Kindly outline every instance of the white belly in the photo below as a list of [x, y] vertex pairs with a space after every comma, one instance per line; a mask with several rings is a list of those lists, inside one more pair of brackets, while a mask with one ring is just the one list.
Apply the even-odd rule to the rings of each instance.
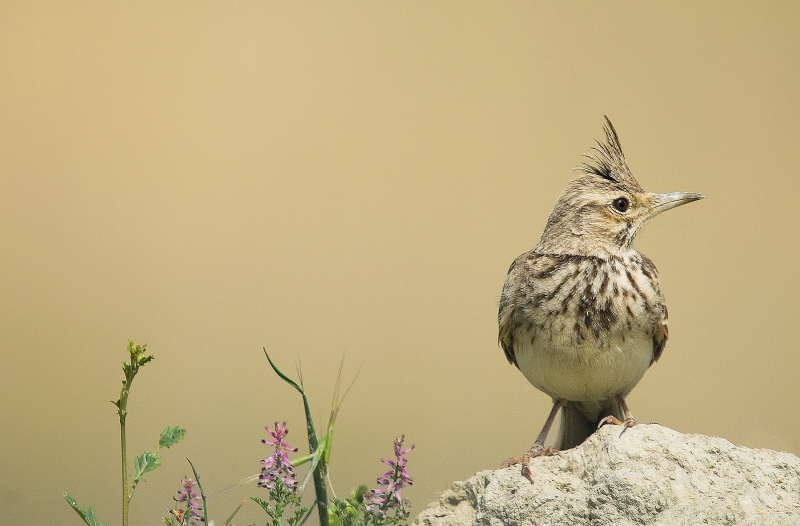
[[623, 340], [614, 338], [617, 342], [607, 342], [601, 345], [595, 340], [591, 339], [578, 344], [551, 340], [547, 338], [519, 339], [515, 347], [515, 356], [520, 370], [533, 385], [553, 398], [571, 401], [597, 401], [611, 399], [618, 395], [625, 396], [634, 388], [651, 364], [653, 353], [653, 340], [643, 332], [636, 331]]

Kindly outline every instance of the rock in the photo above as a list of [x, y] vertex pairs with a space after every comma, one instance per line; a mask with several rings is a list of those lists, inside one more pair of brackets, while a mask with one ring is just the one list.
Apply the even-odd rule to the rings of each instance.
[[603, 427], [580, 446], [553, 456], [531, 460], [532, 482], [522, 476], [519, 466], [479, 472], [468, 480], [456, 483], [418, 515], [413, 524], [431, 526], [474, 525], [492, 526], [509, 525], [683, 525], [702, 524], [747, 525], [800, 525], [800, 458], [788, 453], [739, 447], [721, 438], [694, 434], [683, 434], [656, 424], [641, 424], [627, 429], [611, 425]]

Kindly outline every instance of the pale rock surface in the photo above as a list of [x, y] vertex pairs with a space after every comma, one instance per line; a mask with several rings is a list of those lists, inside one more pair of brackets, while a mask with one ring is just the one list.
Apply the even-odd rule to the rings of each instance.
[[413, 524], [431, 526], [472, 525], [492, 526], [509, 525], [689, 525], [702, 524], [725, 525], [800, 525], [800, 458], [788, 453], [738, 447], [721, 438], [694, 434], [683, 434], [656, 424], [641, 424], [629, 429], [609, 425], [602, 428], [580, 446], [553, 456], [531, 460], [532, 482], [522, 477], [519, 466], [478, 473], [468, 480], [456, 483], [419, 514]]

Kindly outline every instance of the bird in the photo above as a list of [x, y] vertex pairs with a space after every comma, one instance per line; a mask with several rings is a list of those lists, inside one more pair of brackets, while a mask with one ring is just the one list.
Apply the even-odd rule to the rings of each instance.
[[[575, 447], [605, 423], [632, 427], [637, 423], [624, 400], [651, 366], [662, 356], [668, 337], [668, 315], [655, 264], [632, 246], [635, 236], [645, 222], [668, 209], [705, 198], [702, 194], [683, 192], [647, 193], [632, 175], [626, 162], [617, 132], [605, 115], [605, 139], [584, 156], [588, 160], [575, 168], [579, 175], [570, 182], [555, 203], [537, 246], [512, 261], [500, 297], [498, 317], [498, 341], [508, 361], [519, 369], [532, 385], [552, 398], [553, 407], [534, 445], [521, 457], [511, 457], [502, 466], [522, 464], [522, 474], [530, 478], [530, 459]], [[557, 413], [561, 413], [559, 434], [554, 446], [544, 449], [544, 444]]]

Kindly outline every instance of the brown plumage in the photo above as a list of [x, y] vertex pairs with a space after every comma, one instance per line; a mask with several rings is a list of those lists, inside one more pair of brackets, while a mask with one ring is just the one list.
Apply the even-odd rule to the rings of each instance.
[[539, 243], [512, 263], [501, 296], [499, 312], [499, 342], [509, 362], [517, 366], [530, 382], [553, 399], [553, 409], [533, 447], [522, 457], [507, 460], [507, 464], [522, 462], [524, 474], [528, 475], [528, 459], [553, 451], [544, 449], [544, 441], [559, 409], [562, 415], [556, 448], [566, 449], [582, 443], [600, 424], [611, 423], [632, 426], [635, 422], [624, 400], [649, 367], [661, 356], [668, 336], [666, 308], [655, 265], [631, 246], [636, 234], [645, 221], [666, 210], [705, 197], [694, 193], [653, 194], [644, 191], [627, 166], [616, 131], [606, 116], [605, 139], [588, 156], [590, 162], [578, 166], [582, 175], [572, 180], [557, 201], [550, 215]]

